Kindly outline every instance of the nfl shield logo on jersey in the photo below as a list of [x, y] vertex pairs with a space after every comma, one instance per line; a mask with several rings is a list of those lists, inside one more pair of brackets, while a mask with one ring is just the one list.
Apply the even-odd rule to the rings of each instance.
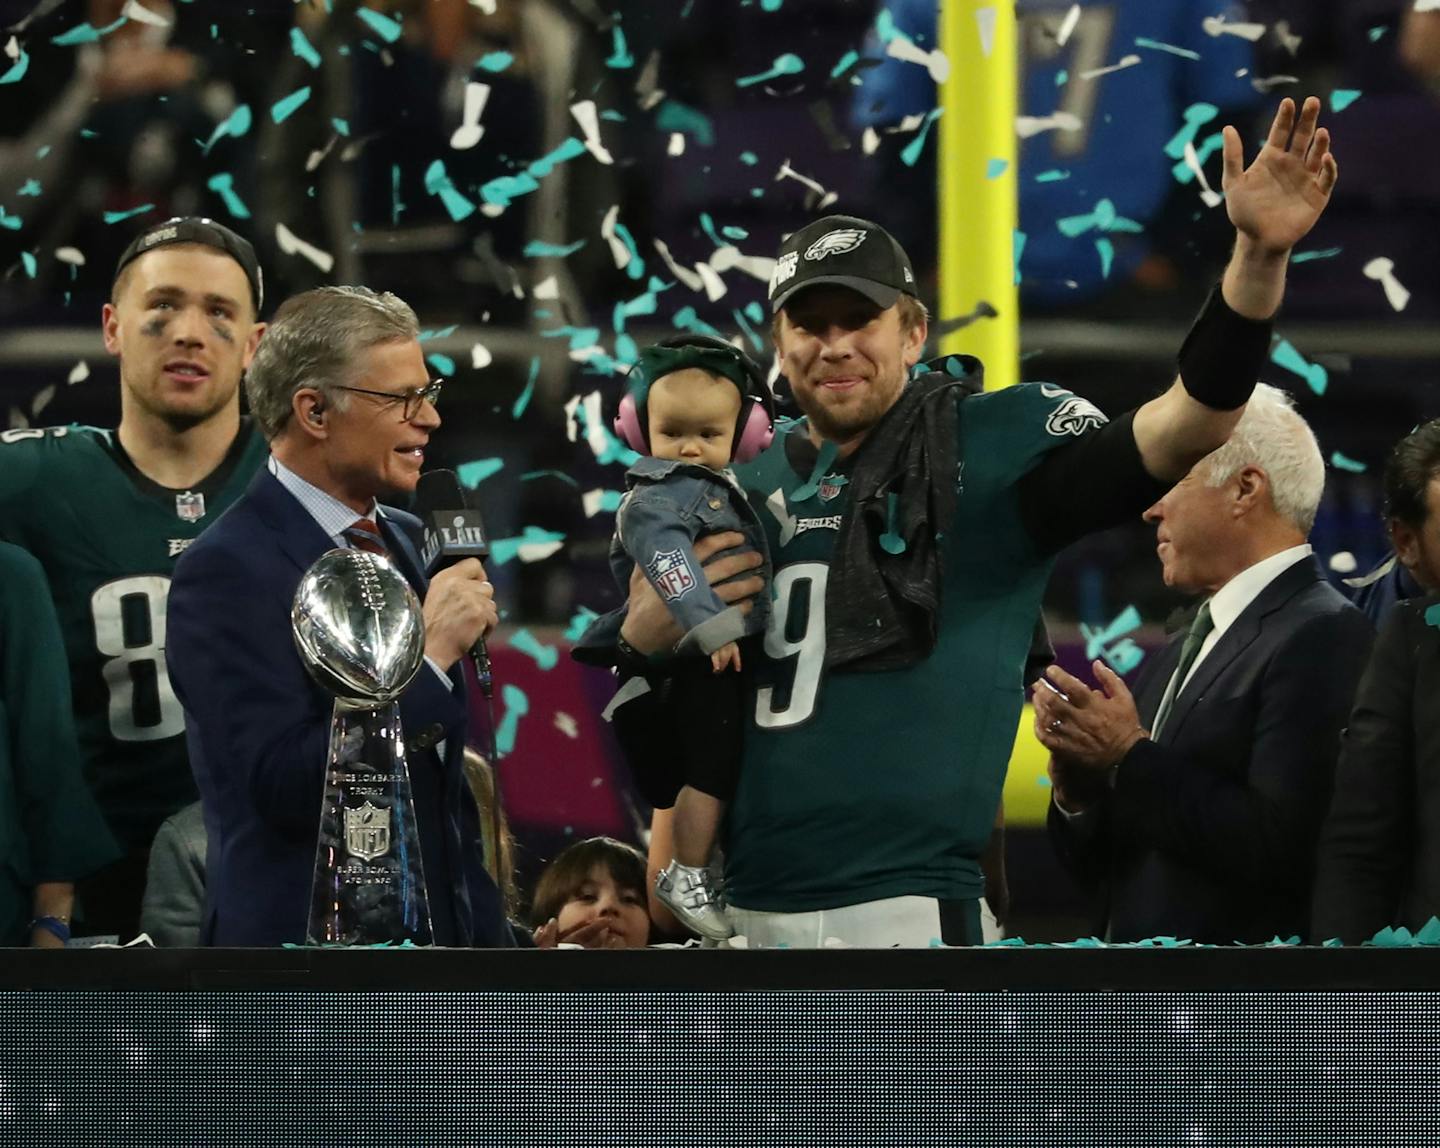
[[206, 514], [204, 493], [186, 491], [176, 495], [175, 503], [176, 513], [181, 520], [188, 522], [196, 522]]
[[818, 487], [818, 496], [821, 501], [827, 503], [839, 495], [849, 480], [844, 476], [831, 474], [824, 477]]
[[646, 572], [665, 600], [672, 601], [681, 597], [696, 585], [696, 580], [683, 553], [677, 549], [655, 553]]

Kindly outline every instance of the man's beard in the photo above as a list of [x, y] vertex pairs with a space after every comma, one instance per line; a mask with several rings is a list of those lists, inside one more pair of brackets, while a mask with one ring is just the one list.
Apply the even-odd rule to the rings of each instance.
[[860, 402], [847, 404], [837, 409], [823, 403], [818, 386], [804, 398], [798, 389], [792, 387], [792, 393], [796, 403], [812, 425], [825, 439], [842, 442], [865, 432], [877, 424], [898, 398], [903, 388], [903, 381], [891, 392], [880, 393], [882, 384], [872, 381], [863, 385], [868, 389]]

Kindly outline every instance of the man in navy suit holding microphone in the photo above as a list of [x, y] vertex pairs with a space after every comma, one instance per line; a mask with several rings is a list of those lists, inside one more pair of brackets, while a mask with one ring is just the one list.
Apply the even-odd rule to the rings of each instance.
[[216, 945], [272, 945], [305, 940], [333, 697], [309, 677], [291, 635], [290, 606], [305, 570], [328, 549], [347, 547], [386, 553], [423, 601], [426, 662], [399, 702], [435, 944], [484, 946], [513, 944], [496, 888], [483, 868], [478, 813], [460, 768], [467, 724], [458, 663], [498, 620], [492, 590], [479, 559], [465, 558], [427, 579], [416, 547], [420, 521], [377, 500], [386, 493], [414, 491], [429, 438], [441, 421], [435, 406], [441, 382], [427, 378], [415, 314], [400, 298], [355, 287], [325, 287], [293, 297], [280, 307], [246, 375], [251, 413], [270, 444], [271, 458], [241, 499], [177, 564], [169, 602], [168, 651], [174, 684], [185, 711], [192, 764], [202, 797], [208, 838], [207, 903], [201, 941]]

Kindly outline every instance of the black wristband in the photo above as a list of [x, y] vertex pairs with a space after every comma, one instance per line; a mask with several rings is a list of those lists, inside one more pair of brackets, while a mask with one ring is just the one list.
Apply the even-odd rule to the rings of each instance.
[[1180, 377], [1189, 396], [1214, 410], [1233, 410], [1245, 404], [1249, 399], [1269, 350], [1274, 321], [1249, 319], [1233, 311], [1224, 300], [1221, 288], [1217, 283], [1183, 343], [1178, 356]]
[[630, 676], [641, 675], [652, 672], [660, 665], [669, 660], [662, 655], [647, 655], [642, 653], [621, 635], [616, 635], [616, 667], [623, 673]]

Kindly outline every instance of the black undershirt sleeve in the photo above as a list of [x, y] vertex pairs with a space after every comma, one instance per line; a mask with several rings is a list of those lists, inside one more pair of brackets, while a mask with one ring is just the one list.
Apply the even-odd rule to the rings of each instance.
[[1023, 476], [1018, 483], [1020, 514], [1025, 527], [1041, 553], [1052, 554], [1084, 536], [1137, 518], [1173, 485], [1153, 478], [1145, 469], [1132, 429], [1133, 410], [1047, 454], [1036, 467]]

